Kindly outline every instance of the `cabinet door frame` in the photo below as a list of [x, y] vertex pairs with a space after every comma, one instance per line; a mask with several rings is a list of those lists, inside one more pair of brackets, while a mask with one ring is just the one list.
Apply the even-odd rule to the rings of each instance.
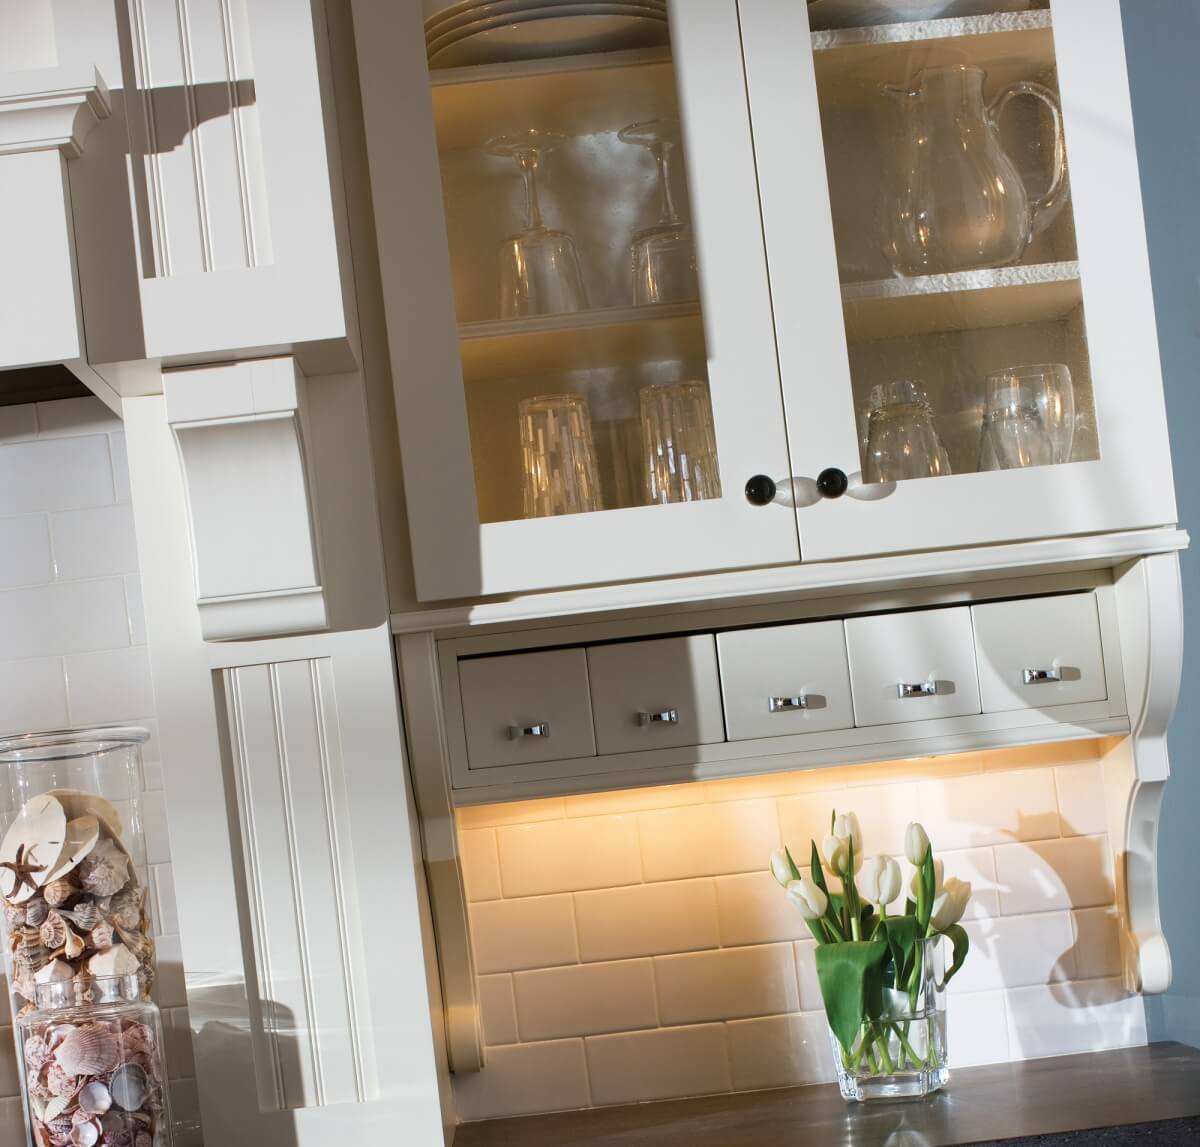
[[353, 0], [384, 295], [418, 598], [436, 600], [781, 564], [800, 558], [793, 516], [749, 504], [742, 490], [751, 475], [785, 476], [790, 470], [735, 0], [671, 0], [670, 19], [701, 278], [707, 357], [724, 496], [710, 501], [529, 520], [481, 523], [477, 506], [429, 82], [418, 5]]
[[[848, 497], [797, 508], [803, 560], [817, 561], [1097, 533], [1170, 524], [1177, 518], [1119, 0], [1051, 0], [1059, 82], [1070, 158], [1073, 202], [1101, 459], [1066, 465], [904, 482], [877, 500]], [[811, 478], [828, 466], [856, 475], [861, 466], [815, 74], [806, 6], [782, 0], [740, 0], [739, 6], [791, 453], [796, 473]]]

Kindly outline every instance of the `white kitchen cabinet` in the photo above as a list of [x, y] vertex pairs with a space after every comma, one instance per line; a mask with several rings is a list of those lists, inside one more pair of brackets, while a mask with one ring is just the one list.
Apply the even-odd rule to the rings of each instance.
[[[837, 3], [822, 2], [810, 30], [807, 6], [782, 0], [692, 0], [670, 4], [671, 47], [426, 71], [418, 17], [372, 0], [357, 0], [355, 14], [418, 592], [429, 600], [1163, 527], [1176, 520], [1118, 0], [1032, 0], [1026, 11], [860, 28], [836, 25]], [[565, 142], [541, 161], [546, 220], [576, 237], [590, 308], [565, 314], [498, 319], [496, 244], [522, 223], [516, 164], [486, 150], [493, 136], [532, 127], [562, 132]], [[701, 294], [696, 301], [631, 307], [627, 254], [631, 235], [657, 209], [652, 164], [614, 134], [628, 122], [679, 114], [687, 150], [675, 190], [695, 231]], [[644, 505], [637, 394], [641, 385], [684, 378], [708, 381], [721, 494], [680, 504]], [[597, 465], [600, 509], [531, 518], [524, 502], [518, 402], [550, 391], [587, 397]], [[1005, 369], [1050, 363], [1070, 372], [1052, 401], [1074, 400], [1071, 442], [1020, 391], [991, 429], [1025, 466], [992, 470], [980, 449], [989, 396], [987, 378]], [[914, 455], [903, 441], [888, 465], [870, 465], [869, 411], [902, 380], [929, 406], [931, 477], [895, 479], [895, 455]], [[945, 105], [935, 80], [952, 63], [980, 90], [966, 179], [954, 168], [953, 145], [927, 154], [923, 120], [888, 119], [899, 104]], [[967, 233], [913, 256], [880, 221], [921, 216], [916, 234]], [[1065, 131], [1065, 177], [1034, 228], [1032, 209], [1062, 158], [1048, 108], [1059, 102]], [[1022, 240], [1005, 247], [987, 232], [998, 216]], [[973, 191], [990, 223], [958, 210]], [[926, 175], [941, 188], [932, 200], [919, 192]]]

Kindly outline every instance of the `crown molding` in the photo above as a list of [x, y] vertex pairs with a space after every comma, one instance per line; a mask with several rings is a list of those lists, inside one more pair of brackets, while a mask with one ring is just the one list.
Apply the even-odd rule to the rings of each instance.
[[0, 74], [0, 155], [57, 149], [68, 159], [80, 156], [86, 138], [98, 122], [112, 114], [108, 88], [96, 68], [61, 67], [57, 68]]

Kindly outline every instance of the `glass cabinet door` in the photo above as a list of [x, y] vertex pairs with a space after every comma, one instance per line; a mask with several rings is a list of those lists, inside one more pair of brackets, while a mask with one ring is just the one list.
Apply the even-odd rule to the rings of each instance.
[[438, 219], [413, 211], [408, 230], [445, 227], [450, 281], [432, 265], [420, 299], [409, 289], [407, 339], [432, 342], [452, 292], [456, 327], [441, 359], [397, 370], [397, 394], [419, 596], [432, 599], [617, 581], [798, 560], [795, 522], [779, 514], [765, 519], [742, 492], [751, 474], [788, 472], [786, 445], [735, 0], [648, 0], [645, 5], [601, 4], [584, 16], [512, 4], [493, 19], [490, 5], [443, 5], [447, 15], [425, 21], [436, 154], [414, 152], [438, 183]]
[[800, 493], [828, 466], [846, 471], [850, 495], [836, 501], [796, 498], [802, 554], [806, 561], [1158, 526], [1176, 520], [1118, 0], [762, 0], [741, 0], [742, 30], [792, 458]]

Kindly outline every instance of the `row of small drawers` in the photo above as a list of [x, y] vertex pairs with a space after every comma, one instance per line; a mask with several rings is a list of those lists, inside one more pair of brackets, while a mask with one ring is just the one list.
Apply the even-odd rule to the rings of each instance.
[[1099, 620], [1094, 594], [1079, 594], [861, 617], [463, 659], [459, 671], [469, 763], [472, 770], [592, 756], [1055, 706], [1104, 700], [1107, 694]]

